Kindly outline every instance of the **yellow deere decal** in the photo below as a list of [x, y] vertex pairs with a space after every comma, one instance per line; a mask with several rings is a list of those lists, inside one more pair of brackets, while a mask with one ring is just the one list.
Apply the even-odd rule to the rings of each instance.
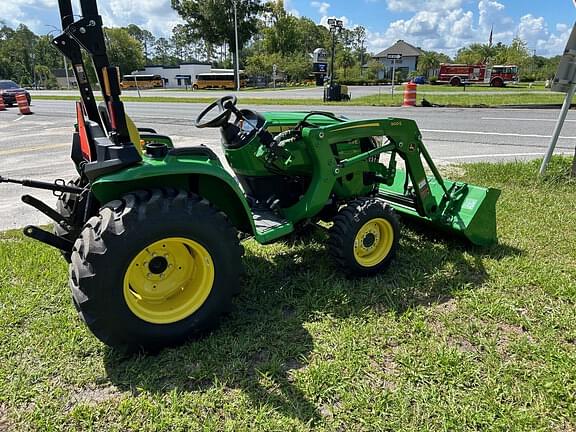
[[337, 132], [345, 130], [361, 128], [375, 127], [379, 127], [380, 125], [380, 123], [378, 122], [376, 123], [372, 123], [357, 125], [345, 127], [337, 130], [334, 132], [338, 131]]

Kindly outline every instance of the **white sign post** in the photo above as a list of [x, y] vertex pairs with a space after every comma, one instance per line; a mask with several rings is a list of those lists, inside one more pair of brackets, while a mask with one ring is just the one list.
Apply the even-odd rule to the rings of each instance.
[[552, 91], [565, 92], [566, 96], [547, 152], [540, 168], [539, 175], [542, 176], [546, 173], [547, 166], [552, 156], [559, 137], [573, 98], [576, 91], [576, 24], [575, 24], [563, 55], [560, 62], [557, 72], [551, 87]]
[[395, 75], [396, 61], [402, 59], [402, 54], [387, 54], [387, 59], [392, 61], [392, 66], [393, 70], [392, 75], [392, 86], [391, 93], [393, 97], [394, 95]]

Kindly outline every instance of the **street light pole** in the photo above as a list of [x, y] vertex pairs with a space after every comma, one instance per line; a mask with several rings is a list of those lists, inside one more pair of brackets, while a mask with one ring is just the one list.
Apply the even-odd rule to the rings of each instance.
[[237, 0], [233, 0], [234, 10], [234, 19], [235, 41], [235, 53], [236, 71], [235, 69], [236, 75], [236, 91], [239, 92], [240, 90], [239, 64], [239, 50], [238, 37], [237, 14]]
[[329, 87], [331, 90], [333, 86], [334, 76], [334, 69], [335, 47], [336, 35], [343, 27], [343, 21], [334, 19], [335, 18], [330, 18], [327, 22], [330, 28], [330, 32], [332, 33], [332, 52], [331, 61], [330, 78], [330, 82]]

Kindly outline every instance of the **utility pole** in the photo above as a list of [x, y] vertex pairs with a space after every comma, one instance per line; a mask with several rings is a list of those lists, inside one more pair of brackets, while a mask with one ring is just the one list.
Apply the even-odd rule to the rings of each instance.
[[364, 45], [364, 40], [361, 41], [360, 58], [360, 76], [363, 77], [363, 63], [364, 55], [363, 51], [364, 49], [363, 43]]
[[237, 14], [237, 0], [233, 0], [234, 10], [234, 19], [235, 41], [235, 53], [236, 71], [235, 69], [236, 75], [236, 91], [238, 92], [240, 91], [240, 87], [239, 64], [239, 50], [238, 37]]

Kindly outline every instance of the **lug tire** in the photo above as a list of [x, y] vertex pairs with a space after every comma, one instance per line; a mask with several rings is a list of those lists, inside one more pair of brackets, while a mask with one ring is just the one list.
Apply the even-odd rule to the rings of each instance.
[[[167, 346], [173, 346], [213, 329], [219, 322], [219, 317], [229, 311], [232, 297], [240, 283], [243, 248], [239, 243], [236, 229], [230, 224], [225, 214], [212, 207], [208, 201], [186, 191], [162, 189], [129, 193], [120, 200], [112, 201], [101, 208], [98, 215], [90, 218], [73, 248], [70, 269], [70, 284], [74, 302], [82, 319], [98, 339], [112, 347], [131, 352], [140, 350], [155, 351]], [[191, 314], [173, 322], [158, 324], [139, 318], [129, 306], [125, 296], [125, 277], [136, 256], [156, 242], [170, 238], [183, 238], [201, 245], [208, 253], [213, 263], [214, 278], [206, 298]]]
[[[349, 276], [369, 276], [383, 271], [389, 266], [397, 251], [400, 237], [400, 229], [398, 219], [393, 209], [381, 200], [374, 198], [365, 198], [352, 201], [342, 209], [334, 219], [328, 242], [328, 249], [336, 264], [340, 268]], [[371, 222], [381, 224], [386, 228], [385, 235], [381, 233], [379, 237], [382, 241], [389, 242], [388, 247], [383, 247], [381, 256], [377, 256], [377, 261], [368, 265], [359, 262], [355, 250], [357, 238], [365, 226]]]

